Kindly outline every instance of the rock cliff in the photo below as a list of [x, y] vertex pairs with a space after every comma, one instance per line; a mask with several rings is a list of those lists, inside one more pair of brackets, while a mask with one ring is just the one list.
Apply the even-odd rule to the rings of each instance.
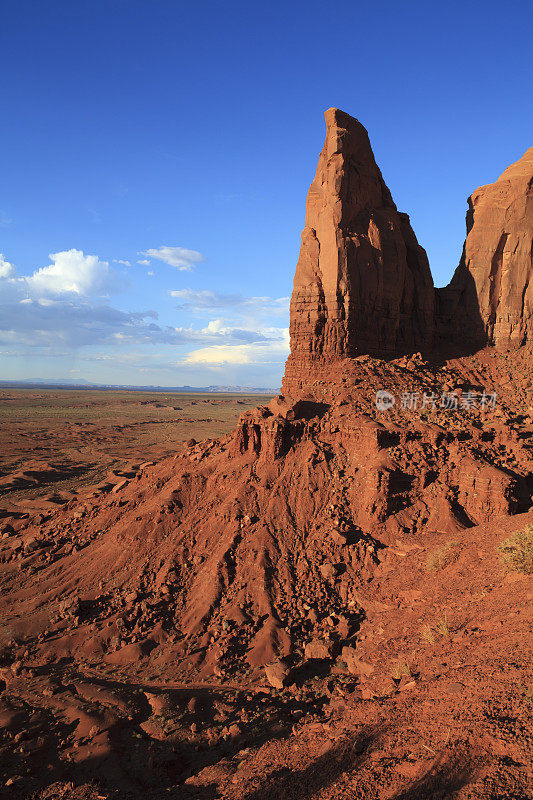
[[442, 344], [463, 342], [472, 350], [488, 344], [507, 349], [533, 343], [533, 148], [529, 148], [520, 160], [508, 167], [495, 183], [480, 187], [469, 197], [467, 219], [467, 235], [460, 263], [448, 287], [437, 290], [437, 315], [438, 343]]
[[366, 130], [358, 121], [334, 107], [326, 112], [326, 137], [315, 176], [308, 193], [302, 243], [294, 281], [290, 317], [291, 353], [287, 362], [283, 390], [287, 395], [325, 397], [341, 385], [350, 386], [358, 370], [352, 359], [365, 355], [388, 359], [415, 352], [453, 357], [472, 353], [490, 344], [502, 348], [517, 348], [533, 342], [533, 198], [533, 147], [494, 183], [477, 189], [468, 200], [467, 235], [461, 261], [449, 285], [435, 291], [426, 254], [416, 239], [407, 215], [398, 212], [376, 163]]

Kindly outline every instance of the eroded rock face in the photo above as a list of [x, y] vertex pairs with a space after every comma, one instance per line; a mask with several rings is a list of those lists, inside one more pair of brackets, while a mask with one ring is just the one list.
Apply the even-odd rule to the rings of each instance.
[[434, 312], [434, 290], [426, 253], [418, 243], [407, 215], [398, 212], [374, 158], [367, 132], [359, 122], [338, 109], [332, 108], [325, 113], [327, 130], [325, 143], [319, 159], [316, 175], [307, 196], [306, 217], [291, 303], [291, 354], [287, 367], [286, 381], [306, 371], [308, 360], [335, 360], [366, 353], [385, 357], [429, 348], [432, 344]]
[[533, 342], [533, 148], [529, 148], [520, 160], [508, 167], [495, 183], [480, 187], [470, 196], [467, 217], [467, 235], [461, 261], [448, 287], [437, 290], [437, 305], [439, 340], [445, 345], [447, 341], [464, 343], [474, 350], [487, 344], [505, 348], [515, 348]]

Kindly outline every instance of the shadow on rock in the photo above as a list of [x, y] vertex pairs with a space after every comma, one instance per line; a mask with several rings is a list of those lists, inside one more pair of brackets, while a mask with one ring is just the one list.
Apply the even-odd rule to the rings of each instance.
[[433, 800], [451, 797], [472, 779], [473, 771], [470, 759], [464, 755], [439, 759], [436, 764], [421, 777], [412, 783], [405, 789], [394, 795], [391, 800]]
[[372, 746], [378, 742], [383, 733], [383, 728], [369, 728], [363, 730], [353, 739], [344, 739], [336, 744], [332, 742], [331, 748], [316, 760], [305, 768], [300, 770], [290, 770], [286, 768], [280, 768], [269, 774], [267, 778], [257, 790], [246, 796], [246, 800], [304, 800], [315, 795], [320, 791], [327, 788], [336, 782], [343, 773], [352, 771], [363, 763]]

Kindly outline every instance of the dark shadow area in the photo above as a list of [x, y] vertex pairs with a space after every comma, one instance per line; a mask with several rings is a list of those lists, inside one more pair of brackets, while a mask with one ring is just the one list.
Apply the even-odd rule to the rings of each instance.
[[[72, 673], [67, 676], [57, 675], [54, 683], [52, 707], [82, 708], [83, 712], [100, 718], [107, 709], [119, 718], [104, 730], [108, 743], [106, 755], [84, 754], [84, 748], [94, 747], [100, 735], [79, 736], [77, 719], [67, 722], [63, 716], [16, 699], [10, 701], [21, 710], [14, 717], [14, 724], [0, 729], [0, 787], [14, 775], [17, 782], [16, 795], [11, 791], [8, 796], [26, 800], [58, 782], [72, 782], [75, 787], [88, 784], [94, 787], [96, 795], [104, 793], [107, 798], [141, 800], [149, 790], [154, 796], [189, 796], [184, 780], [206, 768], [234, 759], [238, 752], [247, 747], [260, 748], [265, 742], [288, 737], [296, 720], [307, 714], [318, 714], [327, 698], [300, 699], [228, 688], [147, 686], [141, 682], [124, 682]], [[190, 787], [192, 794], [205, 800], [216, 796], [210, 786]], [[162, 711], [156, 711], [143, 692], [163, 700]], [[83, 686], [97, 686], [96, 694], [84, 695]], [[218, 732], [214, 740], [208, 734], [216, 728]], [[229, 733], [221, 736], [222, 725]]]
[[322, 418], [330, 408], [330, 405], [326, 403], [309, 400], [298, 400], [294, 405], [287, 413], [286, 418], [290, 421], [305, 420], [307, 421], [316, 418]]
[[[379, 342], [386, 342], [388, 330], [398, 320], [387, 317], [384, 309], [373, 308], [372, 315], [359, 330], [349, 332], [348, 358], [365, 355], [386, 361], [391, 361], [404, 356], [408, 357], [420, 353], [433, 369], [440, 368], [447, 360], [470, 356], [491, 344], [487, 331], [487, 326], [481, 315], [475, 280], [465, 264], [464, 249], [461, 260], [449, 284], [444, 287], [434, 289], [434, 312], [432, 318], [417, 319], [416, 337], [401, 337], [401, 324], [396, 342], [383, 346]], [[384, 327], [385, 333], [380, 337], [380, 326]]]
[[365, 760], [373, 745], [378, 743], [384, 729], [369, 727], [353, 738], [346, 738], [335, 744], [331, 742], [331, 748], [306, 768], [294, 771], [284, 768], [276, 770], [267, 776], [261, 787], [246, 796], [246, 800], [306, 800], [335, 783], [343, 773], [353, 771]]
[[379, 448], [388, 448], [397, 446], [400, 442], [400, 435], [396, 432], [392, 431], [386, 430], [377, 430], [377, 443]]
[[464, 755], [457, 757], [449, 756], [440, 760], [427, 772], [423, 776], [412, 783], [405, 789], [394, 795], [390, 800], [431, 800], [439, 800], [439, 798], [450, 798], [471, 780], [473, 775], [472, 766], [469, 758]]
[[307, 680], [320, 679], [324, 679], [330, 674], [332, 665], [331, 659], [315, 659], [311, 658], [306, 660], [291, 670], [290, 677], [290, 681], [300, 688]]
[[464, 247], [461, 261], [447, 287], [435, 288], [435, 316], [434, 353], [427, 359], [436, 366], [448, 359], [472, 355], [487, 346], [489, 342], [484, 321], [480, 313], [479, 302], [474, 278], [465, 265]]

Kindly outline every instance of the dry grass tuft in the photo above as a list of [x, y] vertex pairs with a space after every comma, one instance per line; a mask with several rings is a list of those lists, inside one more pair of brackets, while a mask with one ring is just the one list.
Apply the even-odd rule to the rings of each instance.
[[533, 573], [533, 525], [529, 525], [522, 531], [517, 531], [501, 543], [498, 548], [500, 552], [502, 560], [509, 569], [527, 574]]
[[421, 632], [421, 639], [429, 644], [434, 644], [439, 636], [445, 639], [451, 639], [451, 632], [446, 612], [442, 617], [439, 618], [434, 626], [427, 624], [422, 627]]
[[421, 636], [422, 640], [430, 644], [435, 644], [435, 634], [430, 624], [423, 625], [421, 632]]
[[451, 635], [447, 617], [445, 613], [438, 621], [436, 626], [436, 630], [438, 634], [444, 638], [450, 638], [450, 634]]
[[459, 544], [455, 541], [450, 541], [428, 555], [425, 566], [427, 571], [438, 571], [457, 560], [459, 553]]

